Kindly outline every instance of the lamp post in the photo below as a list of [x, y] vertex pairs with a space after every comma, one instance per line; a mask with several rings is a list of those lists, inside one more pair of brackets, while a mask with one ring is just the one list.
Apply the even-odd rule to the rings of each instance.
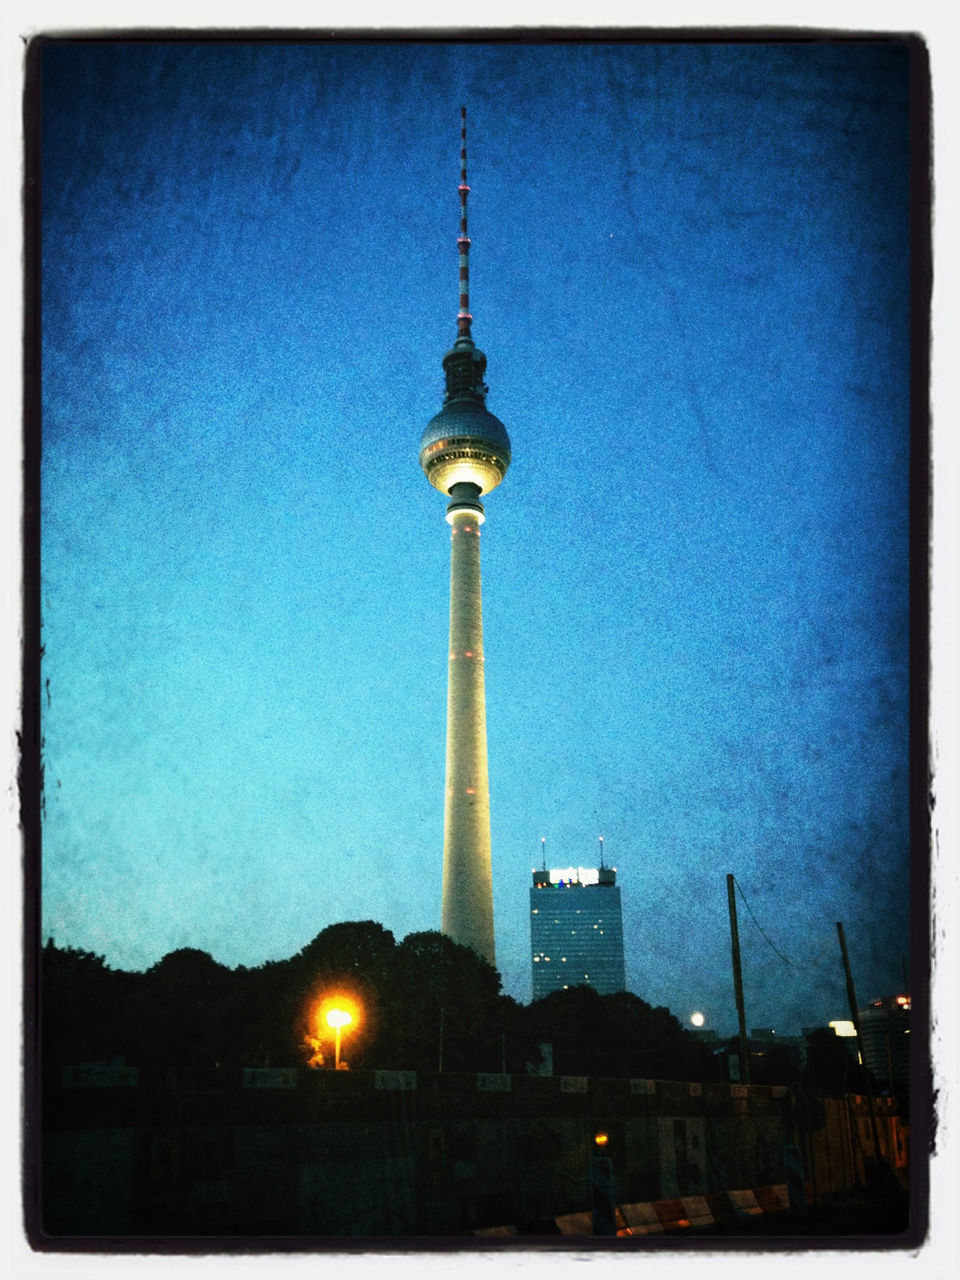
[[326, 1019], [327, 1025], [335, 1030], [335, 1070], [340, 1070], [341, 1031], [343, 1027], [350, 1025], [353, 1020], [351, 1015], [348, 1011], [338, 1008], [327, 1010]]
[[612, 1160], [608, 1154], [610, 1139], [607, 1130], [599, 1130], [593, 1137], [593, 1152], [590, 1157], [589, 1169], [592, 1209], [592, 1230], [594, 1235], [605, 1236], [616, 1236], [617, 1232]]

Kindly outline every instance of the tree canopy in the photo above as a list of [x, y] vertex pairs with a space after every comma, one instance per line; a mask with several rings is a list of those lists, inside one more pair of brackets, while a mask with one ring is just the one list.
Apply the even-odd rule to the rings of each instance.
[[438, 931], [412, 933], [399, 942], [378, 922], [367, 920], [331, 924], [288, 959], [232, 969], [194, 947], [177, 949], [140, 974], [113, 970], [98, 956], [49, 943], [43, 948], [40, 986], [44, 1061], [50, 1065], [118, 1059], [135, 1066], [210, 1067], [333, 1065], [334, 1033], [324, 1019], [330, 1003], [343, 1003], [353, 1018], [342, 1037], [342, 1058], [353, 1068], [509, 1072], [536, 1070], [549, 1044], [555, 1073], [709, 1081], [719, 1072], [712, 1055], [669, 1012], [627, 992], [603, 997], [587, 986], [558, 991], [525, 1007], [502, 993], [500, 975], [489, 963]]

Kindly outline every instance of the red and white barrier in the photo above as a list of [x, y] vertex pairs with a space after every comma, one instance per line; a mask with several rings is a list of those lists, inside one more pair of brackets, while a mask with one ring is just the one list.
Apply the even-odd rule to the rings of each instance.
[[[688, 1196], [656, 1201], [616, 1206], [617, 1235], [638, 1237], [682, 1232], [732, 1223], [739, 1219], [786, 1212], [790, 1209], [786, 1183], [750, 1189], [732, 1190], [724, 1193]], [[593, 1234], [591, 1213], [587, 1211], [557, 1216], [554, 1220], [561, 1235], [569, 1236], [588, 1236]], [[477, 1236], [519, 1235], [518, 1229], [513, 1225], [480, 1229], [472, 1233]]]

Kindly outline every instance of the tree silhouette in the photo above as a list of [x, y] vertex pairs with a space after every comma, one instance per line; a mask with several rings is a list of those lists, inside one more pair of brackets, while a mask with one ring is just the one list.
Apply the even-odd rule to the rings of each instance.
[[424, 1070], [437, 1070], [442, 1061], [445, 1070], [497, 1070], [500, 1059], [501, 1034], [496, 1014], [501, 983], [498, 972], [487, 961], [438, 931], [410, 933], [396, 949], [395, 983], [389, 993], [382, 1051], [389, 1064]]
[[40, 1022], [44, 1059], [49, 1065], [93, 1061], [108, 1061], [121, 1055], [121, 1023], [117, 1006], [117, 975], [107, 967], [103, 956], [74, 948], [58, 949], [51, 938], [42, 949], [40, 979], [41, 1017]]
[[139, 1041], [142, 1060], [170, 1065], [215, 1065], [230, 1060], [236, 1010], [233, 995], [232, 971], [217, 962], [205, 951], [184, 947], [166, 955], [144, 974], [136, 1007], [130, 1011], [132, 1024], [139, 1028]]
[[526, 1009], [529, 1038], [553, 1045], [554, 1070], [558, 1074], [618, 1076], [645, 1078], [706, 1080], [713, 1072], [711, 1055], [704, 1045], [684, 1031], [678, 1020], [663, 1007], [656, 1008], [629, 992], [602, 996], [589, 987], [581, 985], [550, 993]]
[[703, 1080], [712, 1078], [715, 1068], [708, 1048], [688, 1034], [666, 1008], [654, 1008], [630, 992], [603, 997], [587, 986], [556, 992], [527, 1007], [502, 994], [500, 976], [488, 962], [438, 931], [413, 932], [399, 943], [381, 924], [370, 920], [330, 924], [291, 958], [233, 970], [196, 948], [181, 948], [163, 957], [145, 973], [112, 972], [99, 955], [48, 945], [42, 953], [43, 1044], [46, 1061], [55, 1064], [123, 1058], [132, 1065], [174, 1067], [306, 1066], [318, 1033], [324, 1068], [332, 1065], [333, 1036], [318, 1019], [324, 998], [335, 996], [355, 1002], [358, 1017], [344, 1038], [344, 1056], [353, 1068], [386, 1068], [428, 1071], [523, 1071], [540, 1059], [540, 1044], [552, 1044], [556, 1073]]

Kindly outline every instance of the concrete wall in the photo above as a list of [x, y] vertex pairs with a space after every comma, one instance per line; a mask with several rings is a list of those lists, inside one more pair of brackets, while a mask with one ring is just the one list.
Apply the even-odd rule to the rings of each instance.
[[[588, 1161], [595, 1131], [607, 1131], [618, 1203], [631, 1203], [783, 1183], [788, 1100], [785, 1088], [592, 1078], [250, 1069], [199, 1073], [69, 1068], [45, 1091], [41, 1225], [49, 1235], [237, 1235], [374, 1236], [455, 1234], [501, 1223], [536, 1225], [589, 1207]], [[828, 1106], [828, 1130], [813, 1136], [812, 1156], [821, 1193], [849, 1186], [861, 1175], [870, 1126], [840, 1103]], [[895, 1144], [893, 1116], [884, 1130]]]

